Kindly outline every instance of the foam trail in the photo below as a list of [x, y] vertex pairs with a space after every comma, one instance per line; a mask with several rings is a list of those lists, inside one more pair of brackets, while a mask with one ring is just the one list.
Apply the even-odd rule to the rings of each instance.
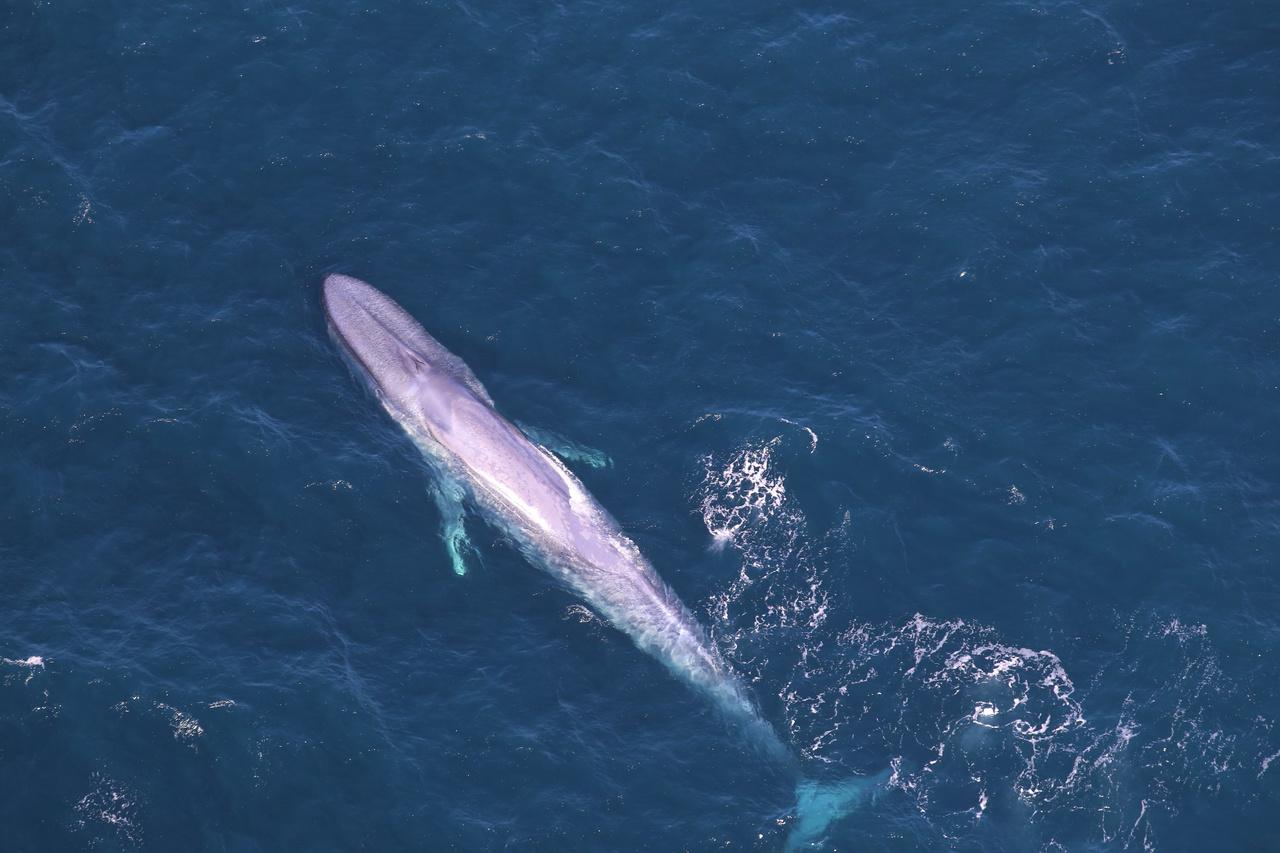
[[[722, 461], [706, 456], [700, 512], [716, 549], [732, 546], [743, 559], [740, 574], [725, 591], [713, 598], [709, 607], [719, 636], [733, 654], [752, 644], [758, 634], [777, 629], [796, 629], [807, 635], [817, 630], [826, 620], [828, 600], [817, 573], [815, 556], [804, 540], [805, 517], [787, 491], [785, 479], [774, 457], [784, 438], [777, 436], [766, 441], [749, 444]], [[856, 811], [882, 791], [889, 774], [887, 770], [875, 776], [851, 776], [827, 781], [802, 777], [796, 786], [795, 817], [783, 849], [790, 851], [809, 849], [822, 842], [831, 826]], [[734, 627], [737, 610], [750, 619], [750, 628]], [[786, 589], [783, 580], [803, 579], [803, 590]], [[816, 447], [816, 437], [807, 431], [811, 453]], [[802, 749], [805, 757], [812, 758], [811, 751]]]

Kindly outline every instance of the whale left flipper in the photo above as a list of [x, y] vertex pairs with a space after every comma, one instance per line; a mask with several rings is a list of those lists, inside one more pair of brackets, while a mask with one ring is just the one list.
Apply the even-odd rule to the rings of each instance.
[[468, 570], [466, 554], [478, 559], [478, 552], [466, 534], [465, 519], [464, 496], [462, 490], [452, 484], [437, 482], [432, 484], [430, 490], [441, 516], [441, 530], [446, 549], [449, 555], [454, 573], [460, 577], [465, 576]]

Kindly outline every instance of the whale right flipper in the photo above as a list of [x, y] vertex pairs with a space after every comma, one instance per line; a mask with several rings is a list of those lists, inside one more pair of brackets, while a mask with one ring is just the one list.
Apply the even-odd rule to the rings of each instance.
[[450, 558], [453, 572], [460, 577], [465, 576], [468, 570], [466, 554], [478, 559], [476, 548], [467, 536], [465, 526], [465, 510], [463, 502], [464, 496], [461, 490], [451, 484], [434, 483], [430, 490], [441, 515], [441, 531], [445, 546]]
[[566, 462], [581, 462], [598, 469], [613, 467], [612, 459], [603, 451], [576, 442], [548, 430], [532, 427], [520, 421], [518, 426], [528, 437]]

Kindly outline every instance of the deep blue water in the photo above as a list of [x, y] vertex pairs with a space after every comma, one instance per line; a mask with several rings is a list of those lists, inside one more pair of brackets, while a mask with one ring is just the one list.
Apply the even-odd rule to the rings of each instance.
[[508, 416], [608, 454], [610, 468], [574, 468], [698, 615], [813, 779], [890, 772], [878, 797], [830, 828], [825, 850], [1280, 850], [1280, 579], [1280, 22], [1271, 3], [515, 3], [245, 0], [242, 4], [4, 1], [0, 15], [0, 850], [14, 851], [778, 850], [795, 820], [795, 778], [749, 749], [710, 707], [530, 565], [495, 531], [472, 525], [483, 564], [461, 580], [450, 571], [423, 461], [347, 370], [325, 333], [318, 288], [327, 271], [355, 274], [386, 290], [472, 366]]

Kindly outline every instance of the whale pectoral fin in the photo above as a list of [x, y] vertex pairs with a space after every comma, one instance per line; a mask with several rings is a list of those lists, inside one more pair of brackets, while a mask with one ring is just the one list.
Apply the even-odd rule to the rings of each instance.
[[463, 496], [458, 489], [435, 483], [431, 490], [441, 515], [441, 531], [445, 546], [450, 558], [453, 572], [460, 577], [466, 575], [468, 570], [466, 554], [478, 560], [478, 553], [466, 534], [465, 525], [465, 512], [463, 504]]
[[462, 519], [460, 516], [455, 522], [446, 523], [444, 531], [446, 548], [449, 554], [454, 572], [460, 577], [467, 575], [468, 567], [464, 552], [476, 557], [477, 553], [473, 545], [467, 537]]
[[533, 441], [556, 455], [566, 462], [581, 462], [597, 469], [613, 467], [612, 459], [602, 451], [573, 441], [548, 430], [532, 427], [523, 423], [517, 423], [520, 430]]

